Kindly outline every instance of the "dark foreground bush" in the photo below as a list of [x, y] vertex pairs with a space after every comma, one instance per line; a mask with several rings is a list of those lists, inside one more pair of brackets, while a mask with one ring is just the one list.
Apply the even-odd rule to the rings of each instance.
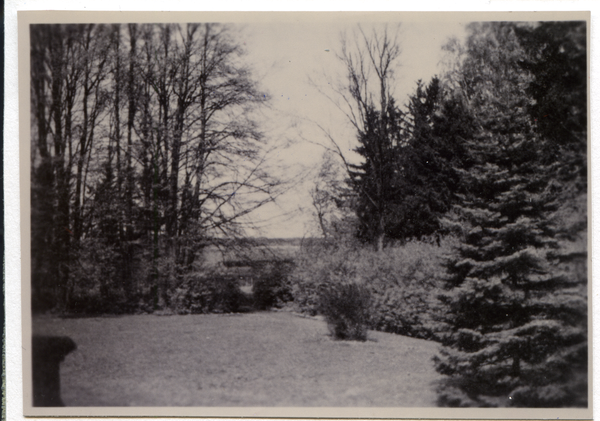
[[71, 338], [64, 336], [44, 336], [34, 335], [32, 339], [32, 372], [33, 406], [50, 407], [64, 406], [60, 393], [60, 365], [68, 354], [77, 349], [77, 346]]
[[253, 295], [254, 305], [257, 310], [264, 310], [275, 307], [280, 307], [285, 303], [293, 300], [292, 293], [288, 278], [294, 266], [290, 263], [284, 262], [274, 262], [257, 269], [254, 275]]
[[367, 338], [367, 330], [369, 323], [369, 310], [371, 299], [369, 291], [365, 286], [353, 283], [347, 283], [345, 284], [333, 285], [323, 290], [320, 299], [320, 309], [326, 320], [330, 331], [333, 337], [340, 340], [352, 340], [365, 341]]

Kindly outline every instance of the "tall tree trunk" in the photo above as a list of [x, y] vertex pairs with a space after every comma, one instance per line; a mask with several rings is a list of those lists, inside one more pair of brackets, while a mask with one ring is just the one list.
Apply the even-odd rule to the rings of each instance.
[[118, 217], [118, 223], [119, 241], [124, 240], [123, 217], [123, 213], [121, 209], [123, 185], [123, 168], [121, 160], [121, 123], [120, 119], [121, 107], [121, 85], [122, 87], [121, 76], [120, 37], [119, 35], [120, 27], [119, 25], [118, 27], [113, 29], [117, 32], [116, 33], [114, 42], [115, 46], [115, 58], [114, 77], [115, 81], [114, 86], [114, 134], [116, 157], [117, 185], [116, 186], [119, 206]]
[[128, 28], [130, 37], [129, 68], [127, 89], [128, 101], [127, 138], [126, 163], [126, 186], [125, 203], [126, 201], [125, 227], [126, 253], [125, 278], [127, 278], [129, 299], [131, 299], [131, 294], [137, 294], [137, 282], [134, 278], [133, 273], [133, 247], [132, 243], [134, 236], [133, 209], [133, 199], [134, 181], [132, 161], [133, 145], [133, 134], [136, 110], [135, 66], [136, 54], [137, 32], [137, 26], [131, 23]]
[[65, 141], [63, 135], [63, 124], [62, 115], [64, 106], [63, 102], [64, 64], [63, 58], [64, 54], [64, 47], [62, 43], [62, 34], [52, 34], [51, 39], [52, 51], [50, 55], [51, 59], [52, 75], [51, 93], [52, 99], [52, 108], [54, 128], [54, 156], [56, 179], [57, 202], [56, 223], [55, 227], [57, 243], [55, 249], [57, 253], [56, 268], [56, 302], [60, 308], [64, 309], [67, 305], [67, 293], [69, 285], [70, 246], [71, 234], [70, 226], [69, 185], [70, 174], [68, 173], [64, 155], [65, 151]]
[[47, 86], [46, 81], [50, 78], [45, 65], [48, 51], [48, 35], [47, 28], [43, 26], [31, 27], [31, 36], [31, 68], [32, 108], [35, 120], [35, 132], [36, 136], [35, 141], [32, 145], [32, 159], [38, 152], [40, 161], [36, 168], [32, 164], [31, 221], [31, 250], [32, 268], [31, 272], [32, 294], [32, 311], [45, 310], [49, 301], [47, 294], [49, 286], [54, 288], [55, 274], [53, 274], [53, 258], [52, 253], [55, 243], [54, 228], [55, 178], [51, 155], [48, 145], [49, 123], [47, 113], [48, 108], [47, 99]]
[[83, 176], [83, 168], [85, 163], [87, 152], [88, 120], [89, 122], [88, 109], [89, 88], [88, 90], [89, 75], [86, 69], [84, 80], [84, 88], [82, 106], [83, 119], [81, 128], [81, 132], [79, 148], [79, 154], [77, 160], [77, 169], [75, 187], [75, 193], [73, 210], [74, 228], [74, 237], [77, 242], [81, 239], [82, 231], [82, 208], [81, 203]]

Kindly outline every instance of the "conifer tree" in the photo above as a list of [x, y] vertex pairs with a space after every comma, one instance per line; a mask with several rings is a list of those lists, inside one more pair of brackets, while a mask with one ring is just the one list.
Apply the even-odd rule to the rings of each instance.
[[366, 109], [364, 127], [358, 134], [359, 146], [354, 150], [364, 158], [364, 162], [358, 165], [351, 165], [349, 170], [350, 182], [357, 196], [355, 209], [358, 219], [357, 236], [363, 240], [377, 243], [378, 249], [382, 248], [384, 238], [394, 238], [401, 229], [398, 225], [402, 218], [401, 213], [404, 198], [402, 192], [403, 187], [401, 172], [398, 166], [398, 158], [399, 146], [407, 140], [401, 126], [403, 119], [403, 115], [395, 104], [391, 98], [386, 110], [382, 113], [371, 106]]
[[[448, 116], [446, 106], [448, 102], [440, 80], [435, 77], [426, 85], [419, 81], [415, 93], [409, 97], [408, 109], [404, 123], [408, 141], [398, 147], [398, 171], [401, 176], [401, 206], [398, 213], [398, 228], [395, 233], [395, 238], [418, 238], [441, 232], [440, 219], [449, 209], [460, 186], [457, 168], [462, 168], [465, 164], [461, 154], [463, 143], [451, 121], [459, 117], [460, 109], [456, 108], [453, 116]], [[470, 130], [468, 121], [460, 121], [461, 130]]]
[[462, 230], [462, 240], [455, 258], [448, 262], [447, 288], [440, 298], [447, 306], [448, 330], [443, 339], [444, 348], [436, 359], [436, 370], [447, 376], [440, 386], [439, 403], [446, 406], [521, 406], [534, 407], [585, 406], [587, 402], [587, 334], [586, 319], [587, 301], [579, 279], [563, 269], [556, 258], [559, 247], [558, 228], [551, 218], [558, 207], [557, 198], [562, 187], [555, 177], [557, 163], [547, 160], [544, 152], [549, 140], [540, 134], [526, 110], [530, 99], [524, 94], [533, 77], [517, 65], [523, 53], [515, 36], [514, 25], [503, 23], [471, 25], [465, 58], [455, 79], [464, 103], [471, 111], [479, 126], [470, 143], [470, 151], [474, 164], [468, 171], [463, 171], [463, 181], [468, 187], [456, 212], [457, 217], [449, 221]]
[[384, 114], [372, 107], [367, 110], [358, 138], [359, 144], [355, 151], [365, 159], [362, 164], [351, 166], [350, 177], [351, 184], [356, 194], [355, 210], [358, 218], [358, 237], [367, 241], [374, 241], [381, 232], [389, 240], [403, 240], [431, 235], [441, 232], [439, 220], [449, 209], [460, 186], [457, 168], [462, 168], [468, 164], [464, 152], [464, 133], [471, 133], [473, 124], [466, 113], [450, 97], [446, 98], [439, 79], [435, 77], [426, 85], [419, 81], [415, 93], [410, 96], [406, 112], [400, 111], [392, 97]]

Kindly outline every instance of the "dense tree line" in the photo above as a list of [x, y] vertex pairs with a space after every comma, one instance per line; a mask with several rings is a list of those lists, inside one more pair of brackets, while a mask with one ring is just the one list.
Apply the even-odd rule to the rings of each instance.
[[[358, 165], [346, 164], [349, 190], [337, 190], [351, 199], [339, 202], [356, 212], [355, 236], [379, 250], [387, 244], [427, 236], [457, 235], [459, 245], [447, 263], [440, 299], [445, 309], [439, 320], [444, 348], [436, 361], [437, 370], [448, 377], [440, 387], [440, 404], [454, 406], [585, 406], [587, 402], [587, 309], [586, 239], [587, 229], [587, 73], [586, 26], [584, 22], [498, 23], [471, 23], [465, 43], [453, 39], [444, 47], [450, 57], [444, 75], [425, 84], [420, 81], [405, 107], [400, 107], [391, 93], [391, 64], [401, 56], [396, 42], [385, 33], [368, 36], [361, 31], [355, 54], [344, 50], [341, 57], [348, 70], [347, 103], [360, 111], [351, 113], [359, 145], [355, 150], [363, 159]], [[379, 96], [366, 88], [370, 69], [380, 90]]]
[[182, 274], [190, 270], [200, 250], [218, 235], [237, 236], [243, 228], [240, 218], [272, 199], [280, 183], [265, 172], [265, 141], [252, 112], [269, 98], [257, 85], [243, 59], [244, 53], [231, 27], [215, 24], [91, 25], [31, 25], [31, 75], [32, 285], [34, 309], [90, 307], [83, 297], [95, 296], [100, 303], [112, 303], [123, 310], [143, 304], [163, 308]]

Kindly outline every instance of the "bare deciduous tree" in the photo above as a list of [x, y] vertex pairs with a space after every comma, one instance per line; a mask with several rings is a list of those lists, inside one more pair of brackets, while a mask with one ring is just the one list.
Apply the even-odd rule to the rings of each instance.
[[[347, 79], [345, 85], [334, 87], [335, 97], [324, 93], [345, 115], [347, 119], [357, 132], [357, 136], [362, 144], [356, 151], [366, 159], [360, 166], [351, 164], [334, 138], [330, 133], [322, 129], [332, 144], [328, 149], [336, 153], [341, 159], [346, 167], [350, 182], [356, 194], [368, 202], [376, 216], [374, 226], [370, 228], [372, 239], [379, 250], [383, 249], [386, 227], [385, 190], [389, 175], [389, 151], [394, 147], [398, 133], [390, 132], [396, 123], [395, 119], [398, 115], [393, 96], [394, 71], [399, 65], [398, 61], [401, 53], [398, 28], [391, 29], [386, 26], [380, 30], [375, 28], [368, 34], [361, 26], [354, 32], [352, 37], [343, 36], [341, 52], [338, 56], [345, 68]], [[366, 178], [370, 179], [372, 183], [365, 183]], [[368, 154], [360, 152], [368, 149]]]
[[[96, 258], [99, 266], [112, 264], [114, 268], [102, 271], [101, 293], [106, 301], [109, 294], [122, 289], [128, 300], [135, 300], [136, 290], [131, 283], [134, 248], [149, 247], [146, 256], [161, 305], [165, 305], [167, 292], [182, 273], [190, 269], [198, 252], [214, 238], [242, 234], [245, 216], [274, 199], [281, 192], [283, 184], [268, 169], [271, 148], [256, 122], [255, 112], [267, 99], [244, 62], [244, 51], [237, 40], [235, 27], [221, 24], [160, 24], [90, 25], [34, 25], [31, 30], [32, 94], [33, 252], [35, 277], [52, 291], [50, 299], [68, 307], [68, 295], [73, 285], [68, 272], [74, 267], [78, 277], [94, 278], [86, 268], [77, 269], [78, 257], [88, 252], [87, 263]], [[104, 252], [85, 251], [102, 246]]]

